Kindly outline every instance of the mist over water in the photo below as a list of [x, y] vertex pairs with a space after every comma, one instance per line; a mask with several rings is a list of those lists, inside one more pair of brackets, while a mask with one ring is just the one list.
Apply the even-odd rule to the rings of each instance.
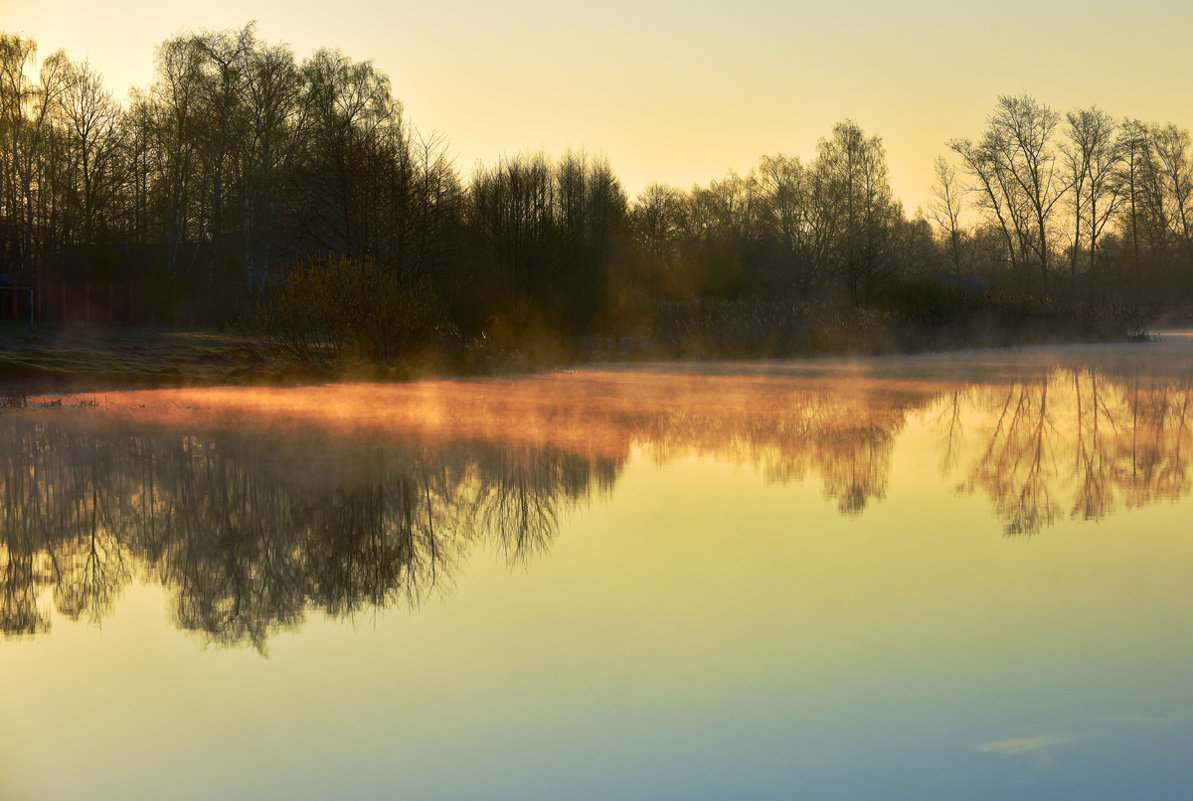
[[1186, 797], [1193, 787], [1186, 757], [1193, 745], [1189, 603], [1193, 342], [1171, 335], [1152, 345], [1048, 348], [849, 360], [608, 366], [519, 378], [385, 385], [165, 390], [44, 398], [0, 416], [0, 679], [23, 690], [0, 699], [0, 798], [73, 798], [206, 798], [230, 788], [253, 797], [423, 798], [993, 798]]

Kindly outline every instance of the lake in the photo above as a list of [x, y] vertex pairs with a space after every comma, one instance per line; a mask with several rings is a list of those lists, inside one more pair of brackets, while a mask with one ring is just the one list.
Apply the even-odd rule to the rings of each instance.
[[1174, 331], [1155, 343], [787, 362], [613, 365], [527, 377], [387, 385], [159, 390], [34, 399], [29, 408], [0, 411], [0, 798], [27, 801], [70, 799], [1188, 799], [1193, 797], [1193, 474], [1193, 337]]

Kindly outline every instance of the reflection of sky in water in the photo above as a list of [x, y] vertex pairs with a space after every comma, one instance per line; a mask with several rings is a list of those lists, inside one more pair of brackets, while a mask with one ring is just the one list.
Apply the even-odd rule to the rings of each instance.
[[[956, 422], [948, 391], [852, 387], [824, 402], [800, 402], [750, 428], [721, 405], [696, 396], [694, 414], [657, 418], [621, 452], [621, 423], [609, 422], [593, 460], [615, 459], [616, 470], [586, 473], [560, 457], [449, 456], [414, 461], [372, 453], [366, 471], [341, 471], [328, 451], [292, 490], [277, 491], [257, 440], [241, 454], [216, 437], [206, 441], [231, 462], [202, 461], [267, 487], [253, 499], [286, 505], [289, 525], [301, 524], [291, 492], [317, 498], [320, 480], [368, 486], [370, 474], [397, 479], [425, 469], [467, 474], [455, 496], [443, 490], [416, 496], [473, 500], [478, 481], [516, 493], [573, 471], [611, 491], [554, 496], [556, 529], [542, 551], [512, 562], [506, 539], [479, 531], [460, 549], [446, 585], [425, 593], [420, 606], [358, 604], [334, 616], [315, 598], [300, 624], [272, 629], [263, 650], [220, 647], [200, 629], [178, 630], [171, 595], [203, 588], [196, 575], [234, 569], [214, 550], [159, 541], [186, 561], [138, 563], [97, 627], [55, 612], [52, 581], [39, 589], [49, 631], [0, 641], [0, 678], [8, 689], [0, 699], [0, 797], [29, 798], [834, 798], [1188, 798], [1193, 791], [1192, 623], [1187, 613], [1193, 552], [1187, 489], [1169, 475], [1164, 492], [1139, 479], [1184, 466], [1189, 424], [1176, 425], [1189, 382], [1105, 376], [1097, 450], [1091, 421], [1073, 422], [1095, 388], [1088, 373], [1060, 373], [1047, 386], [1040, 480], [1057, 511], [1033, 536], [1001, 536], [1031, 473], [974, 472], [992, 453], [1033, 454], [1032, 443], [997, 422], [1009, 396], [1037, 428], [1041, 397], [1034, 379], [964, 389], [957, 451], [950, 456], [948, 428]], [[1114, 502], [1091, 522], [1075, 499], [1088, 480], [1082, 461], [1099, 452]], [[510, 438], [542, 437], [558, 449], [574, 441], [535, 406]], [[861, 510], [841, 515], [841, 485], [876, 480]], [[342, 552], [312, 535], [291, 541], [326, 555]], [[775, 433], [793, 425], [805, 441], [814, 427], [816, 447], [786, 441]], [[253, 561], [243, 587], [256, 592], [262, 563]], [[178, 468], [161, 449], [157, 482]], [[304, 592], [336, 593], [295, 572]]]

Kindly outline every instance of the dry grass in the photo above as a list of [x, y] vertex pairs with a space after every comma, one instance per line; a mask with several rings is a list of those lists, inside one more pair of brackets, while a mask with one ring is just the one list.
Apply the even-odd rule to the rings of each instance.
[[0, 327], [0, 391], [6, 393], [27, 392], [49, 389], [93, 388], [105, 386], [136, 386], [235, 383], [243, 380], [255, 365], [244, 337], [216, 332], [172, 332], [154, 329], [88, 327], [42, 327], [31, 329], [26, 326], [5, 324]]
[[0, 388], [0, 408], [22, 408], [26, 406], [28, 401], [28, 395], [22, 390], [12, 387]]

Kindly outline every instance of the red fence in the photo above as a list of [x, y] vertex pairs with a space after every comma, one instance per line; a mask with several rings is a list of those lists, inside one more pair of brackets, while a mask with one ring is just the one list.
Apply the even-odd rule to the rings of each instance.
[[26, 320], [32, 323], [34, 303], [34, 290], [29, 287], [6, 285], [0, 286], [0, 319], [17, 319]]
[[34, 323], [99, 323], [106, 324], [133, 322], [134, 297], [133, 284], [107, 282], [53, 281], [34, 280], [31, 286], [18, 287], [10, 286], [0, 287], [0, 318], [28, 320]]

